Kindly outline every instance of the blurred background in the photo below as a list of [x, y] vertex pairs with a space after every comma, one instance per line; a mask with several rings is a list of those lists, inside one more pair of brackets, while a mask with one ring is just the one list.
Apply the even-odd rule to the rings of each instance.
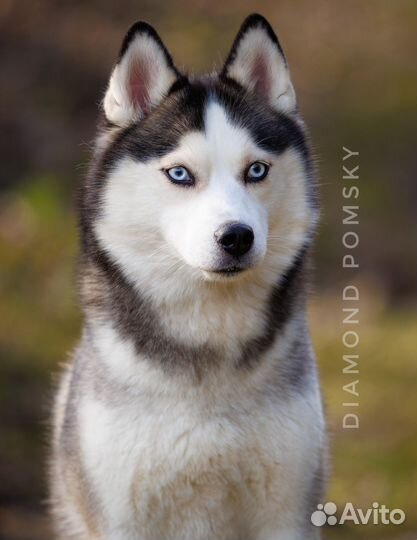
[[[75, 289], [77, 242], [73, 196], [85, 172], [94, 135], [97, 108], [123, 35], [132, 22], [140, 18], [154, 24], [181, 67], [200, 72], [220, 67], [243, 18], [255, 10], [266, 16], [277, 31], [288, 58], [301, 109], [310, 128], [320, 174], [323, 214], [315, 254], [316, 264], [310, 314], [330, 426], [333, 468], [327, 499], [342, 507], [347, 500], [366, 510], [374, 501], [404, 510], [408, 519], [402, 526], [337, 526], [326, 529], [326, 539], [417, 540], [417, 317], [416, 312], [417, 238], [416, 215], [417, 203], [417, 88], [416, 65], [417, 37], [417, 1], [355, 0], [349, 2], [292, 0], [251, 1], [247, 0], [81, 0], [0, 0], [1, 187], [0, 196], [0, 295], [0, 540], [48, 540], [52, 537], [44, 506], [48, 424], [53, 377], [75, 343], [81, 329]], [[342, 290], [347, 283], [360, 287], [358, 332], [360, 336], [359, 430], [342, 430], [343, 402], [347, 398], [342, 386], [356, 379], [342, 374], [343, 335]], [[360, 176], [360, 243], [355, 253], [361, 263], [357, 271], [342, 269], [342, 172], [343, 145], [359, 152]]]

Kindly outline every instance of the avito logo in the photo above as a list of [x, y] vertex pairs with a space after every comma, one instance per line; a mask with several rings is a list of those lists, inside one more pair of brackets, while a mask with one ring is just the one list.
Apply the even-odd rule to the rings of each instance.
[[387, 524], [399, 525], [405, 522], [406, 517], [404, 511], [400, 509], [389, 510], [384, 504], [380, 505], [377, 501], [373, 503], [371, 508], [365, 510], [360, 508], [355, 508], [351, 502], [346, 503], [339, 519], [336, 515], [337, 511], [337, 505], [331, 501], [326, 503], [317, 505], [317, 510], [312, 513], [311, 520], [312, 524], [318, 527], [329, 525], [343, 524], [347, 522], [350, 522], [356, 525], [365, 525], [369, 524], [378, 525], [389, 525]]

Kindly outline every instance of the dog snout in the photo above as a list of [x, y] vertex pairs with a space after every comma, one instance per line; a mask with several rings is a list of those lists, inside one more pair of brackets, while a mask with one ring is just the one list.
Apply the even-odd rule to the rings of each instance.
[[222, 248], [226, 252], [236, 257], [242, 256], [250, 250], [254, 241], [254, 233], [252, 228], [246, 224], [235, 222], [223, 224], [214, 234], [216, 241]]

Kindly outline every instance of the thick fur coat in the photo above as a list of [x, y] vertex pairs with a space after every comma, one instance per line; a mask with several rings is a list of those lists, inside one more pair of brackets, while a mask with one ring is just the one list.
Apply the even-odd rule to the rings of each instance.
[[306, 280], [309, 252], [318, 216], [317, 190], [304, 125], [299, 114], [286, 60], [276, 36], [264, 18], [254, 14], [245, 20], [221, 72], [194, 79], [179, 72], [156, 32], [146, 23], [136, 23], [126, 35], [103, 102], [103, 115], [90, 170], [83, 187], [80, 205], [81, 256], [80, 285], [84, 324], [82, 339], [61, 378], [55, 405], [51, 468], [51, 505], [60, 540], [314, 540], [320, 535], [310, 521], [311, 512], [321, 500], [326, 459], [326, 436], [316, 367], [306, 319]]

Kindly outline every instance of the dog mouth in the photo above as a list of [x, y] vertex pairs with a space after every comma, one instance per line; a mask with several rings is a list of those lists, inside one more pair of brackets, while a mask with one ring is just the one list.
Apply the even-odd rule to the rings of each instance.
[[207, 275], [211, 276], [215, 278], [224, 278], [229, 279], [242, 274], [249, 269], [248, 267], [232, 266], [228, 266], [230, 267], [219, 268], [207, 269], [203, 269], [203, 272]]
[[239, 274], [243, 272], [248, 269], [242, 267], [232, 266], [233, 267], [229, 267], [220, 269], [214, 269], [210, 271], [214, 273], [216, 274], [221, 275], [228, 277], [231, 277], [235, 275]]

